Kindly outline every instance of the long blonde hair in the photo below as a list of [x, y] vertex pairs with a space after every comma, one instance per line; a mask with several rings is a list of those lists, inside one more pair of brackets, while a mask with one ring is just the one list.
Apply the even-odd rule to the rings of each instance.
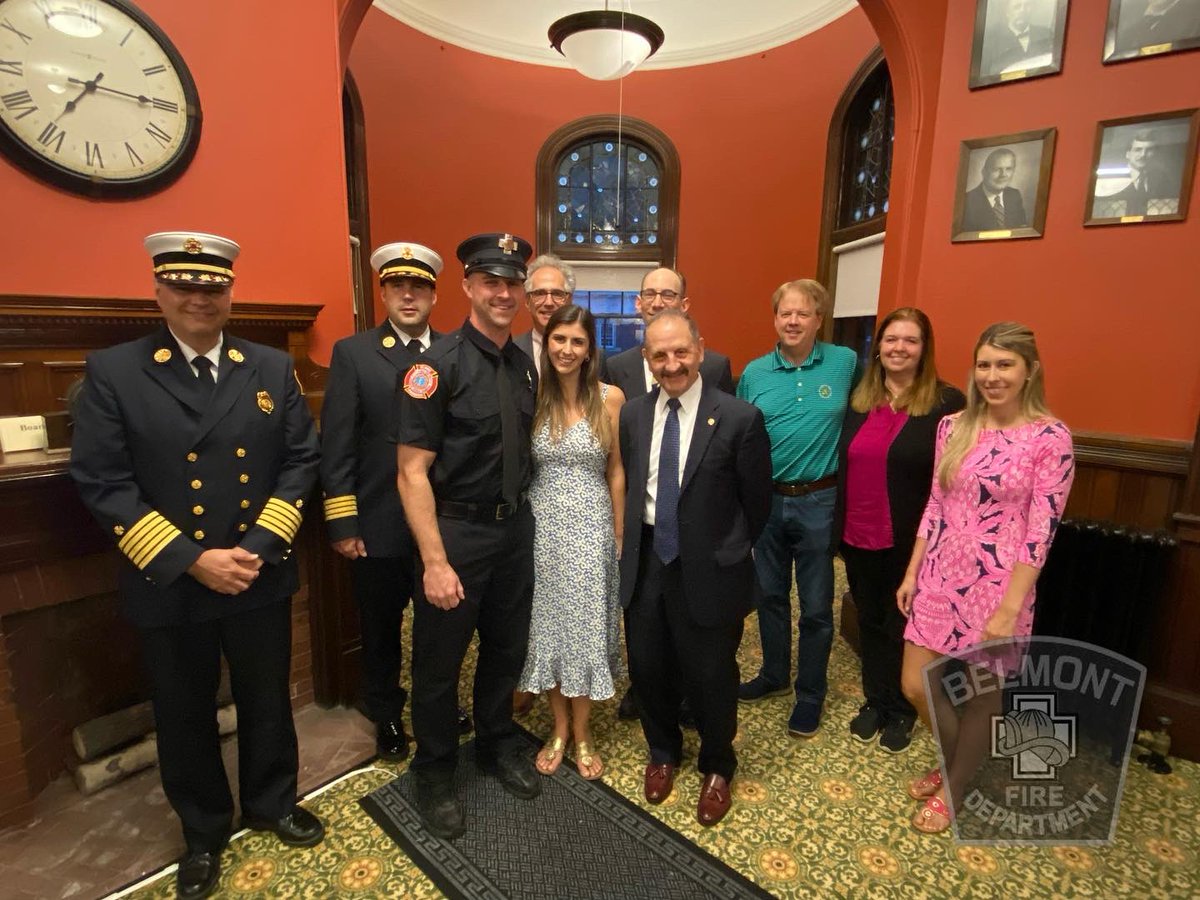
[[[1052, 416], [1045, 402], [1043, 370], [1033, 331], [1026, 326], [1012, 322], [1001, 322], [989, 326], [981, 335], [973, 351], [973, 362], [977, 360], [980, 349], [986, 345], [1001, 350], [1015, 353], [1022, 358], [1027, 368], [1028, 376], [1021, 394], [1021, 414], [1030, 422]], [[973, 370], [967, 382], [966, 406], [955, 422], [953, 429], [944, 449], [937, 471], [939, 483], [944, 490], [949, 489], [965, 456], [975, 444], [987, 411], [987, 402], [978, 389]]]
[[922, 416], [931, 412], [939, 400], [940, 390], [936, 369], [932, 326], [927, 314], [914, 307], [903, 307], [892, 311], [879, 324], [874, 337], [874, 351], [865, 374], [852, 393], [851, 406], [856, 412], [865, 413], [893, 401], [885, 385], [885, 375], [880, 358], [880, 345], [885, 331], [895, 321], [905, 321], [915, 323], [921, 332], [922, 351], [913, 383], [894, 400], [896, 410], [906, 410], [911, 416]]
[[560, 380], [550, 358], [550, 338], [556, 329], [577, 322], [587, 334], [588, 344], [586, 358], [580, 369], [578, 399], [595, 440], [606, 453], [610, 451], [613, 441], [611, 422], [603, 402], [599, 381], [594, 316], [588, 309], [572, 304], [565, 304], [552, 314], [544, 331], [537, 401], [532, 433], [537, 434], [544, 423], [549, 422], [550, 439], [557, 444], [566, 432], [567, 410]]

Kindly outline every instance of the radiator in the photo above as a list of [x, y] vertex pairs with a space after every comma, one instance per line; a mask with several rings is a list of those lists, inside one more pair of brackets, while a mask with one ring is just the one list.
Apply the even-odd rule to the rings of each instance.
[[1148, 630], [1167, 585], [1171, 560], [1177, 546], [1176, 538], [1164, 531], [1150, 532], [1103, 522], [1065, 519], [1059, 527], [1037, 586], [1034, 634], [1071, 638], [1094, 644], [1146, 664]]

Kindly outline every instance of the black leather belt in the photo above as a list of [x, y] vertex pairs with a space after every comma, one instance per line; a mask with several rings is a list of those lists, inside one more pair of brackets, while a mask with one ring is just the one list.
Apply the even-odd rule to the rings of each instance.
[[516, 514], [525, 504], [527, 500], [527, 495], [522, 493], [516, 504], [503, 503], [497, 504], [477, 504], [437, 499], [436, 506], [437, 514], [451, 518], [463, 519], [483, 522], [504, 520]]
[[773, 486], [776, 493], [789, 497], [804, 496], [814, 492], [835, 486], [838, 480], [836, 475], [830, 475], [813, 482], [782, 482], [776, 481]]

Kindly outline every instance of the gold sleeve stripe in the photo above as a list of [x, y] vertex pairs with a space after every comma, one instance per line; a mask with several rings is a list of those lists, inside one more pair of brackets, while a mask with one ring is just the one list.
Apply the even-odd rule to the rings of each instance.
[[120, 550], [140, 569], [143, 569], [172, 541], [182, 533], [158, 512], [152, 510], [131, 526], [118, 544]]
[[355, 495], [346, 495], [337, 497], [324, 499], [324, 509], [326, 521], [346, 517], [357, 516], [357, 501]]
[[290, 504], [277, 498], [272, 497], [266, 502], [265, 510], [271, 510], [288, 521], [294, 522], [297, 529], [302, 521], [302, 513]]
[[278, 498], [270, 497], [257, 520], [257, 524], [274, 533], [290, 544], [294, 539], [300, 527], [302, 520], [302, 514], [290, 504]]

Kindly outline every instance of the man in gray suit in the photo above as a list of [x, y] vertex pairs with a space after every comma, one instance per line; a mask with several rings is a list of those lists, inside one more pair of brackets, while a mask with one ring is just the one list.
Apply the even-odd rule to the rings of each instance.
[[540, 373], [542, 339], [546, 325], [550, 317], [557, 309], [571, 301], [576, 285], [575, 275], [569, 264], [553, 254], [541, 254], [530, 263], [525, 284], [526, 300], [532, 323], [532, 329], [514, 337], [513, 341], [534, 361], [535, 367]]
[[[688, 314], [691, 305], [686, 289], [686, 280], [681, 273], [666, 267], [652, 270], [643, 279], [635, 307], [647, 326], [662, 309], [673, 308]], [[650, 392], [655, 383], [640, 347], [634, 347], [610, 358], [604, 363], [600, 374], [601, 380], [614, 384], [624, 392], [628, 400]], [[729, 358], [707, 347], [701, 364], [700, 373], [706, 382], [731, 395], [734, 391]]]

